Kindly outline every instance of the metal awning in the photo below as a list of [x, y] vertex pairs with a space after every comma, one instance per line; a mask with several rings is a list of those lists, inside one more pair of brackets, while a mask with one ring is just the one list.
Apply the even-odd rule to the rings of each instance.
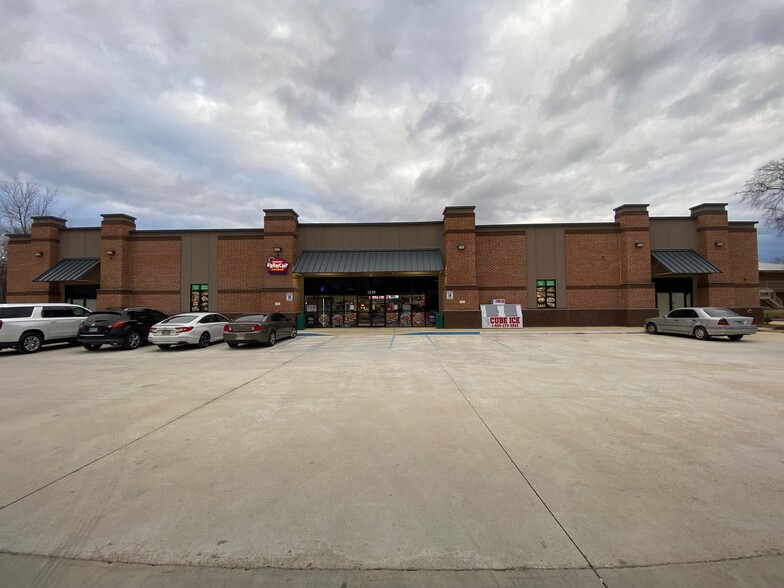
[[35, 282], [55, 282], [78, 281], [100, 263], [100, 258], [68, 258], [60, 261], [37, 277], [32, 280]]
[[654, 260], [660, 264], [667, 271], [661, 273], [676, 274], [703, 274], [722, 273], [720, 269], [693, 250], [687, 250], [652, 250], [651, 254]]
[[361, 251], [357, 250], [341, 251], [306, 251], [301, 254], [293, 271], [299, 274], [343, 274], [410, 273], [439, 273], [443, 268], [440, 250], [435, 250], [373, 250]]

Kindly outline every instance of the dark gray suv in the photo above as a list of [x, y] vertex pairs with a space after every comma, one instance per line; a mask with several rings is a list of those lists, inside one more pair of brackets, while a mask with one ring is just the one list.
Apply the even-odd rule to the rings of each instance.
[[77, 339], [87, 350], [95, 351], [105, 344], [121, 346], [125, 349], [136, 349], [147, 340], [150, 327], [164, 319], [168, 316], [157, 310], [146, 308], [126, 308], [101, 310], [91, 313], [80, 326]]

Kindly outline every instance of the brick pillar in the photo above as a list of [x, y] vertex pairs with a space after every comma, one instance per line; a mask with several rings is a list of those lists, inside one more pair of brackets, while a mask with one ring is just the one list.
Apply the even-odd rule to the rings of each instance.
[[[481, 326], [481, 315], [479, 307], [479, 294], [476, 275], [476, 230], [474, 206], [445, 207], [443, 214], [444, 218], [444, 236], [442, 250], [444, 262], [444, 291], [441, 306], [444, 317], [444, 325], [448, 328], [477, 328]], [[452, 299], [447, 298], [447, 292], [452, 292]]]
[[[264, 222], [263, 257], [265, 265], [270, 258], [281, 258], [290, 264], [286, 273], [280, 274], [271, 274], [265, 266], [262, 270], [264, 276], [263, 283], [262, 308], [284, 313], [291, 316], [302, 313], [304, 309], [304, 301], [302, 297], [303, 288], [302, 280], [291, 273], [298, 258], [298, 215], [293, 209], [264, 209]], [[293, 300], [287, 302], [286, 297], [288, 293], [293, 294]]]
[[[66, 221], [61, 218], [50, 216], [35, 216], [32, 221], [29, 240], [26, 247], [11, 247], [14, 242], [13, 237], [9, 242], [8, 256], [9, 254], [8, 301], [61, 302], [60, 282], [32, 282], [33, 279], [60, 261], [60, 253], [61, 231], [65, 229]], [[20, 246], [24, 241], [23, 236], [19, 241]]]
[[720, 269], [723, 273], [702, 275], [699, 279], [697, 297], [693, 304], [701, 306], [723, 306], [730, 307], [734, 306], [734, 285], [731, 278], [731, 267], [728, 218], [725, 203], [706, 203], [690, 208], [691, 216], [695, 221], [696, 227], [696, 234], [697, 252]]
[[652, 281], [651, 270], [650, 224], [647, 204], [626, 204], [614, 209], [616, 222], [619, 226], [619, 253], [620, 265], [619, 286], [620, 290], [619, 301], [622, 316], [621, 320], [626, 324], [638, 324], [640, 312], [646, 314], [656, 310], [655, 287]]
[[136, 229], [136, 218], [123, 214], [103, 214], [101, 226], [101, 255], [100, 288], [97, 294], [97, 308], [103, 308], [116, 307], [123, 308], [131, 305], [132, 284], [130, 282], [130, 272], [131, 258], [130, 250], [131, 240], [130, 233]]

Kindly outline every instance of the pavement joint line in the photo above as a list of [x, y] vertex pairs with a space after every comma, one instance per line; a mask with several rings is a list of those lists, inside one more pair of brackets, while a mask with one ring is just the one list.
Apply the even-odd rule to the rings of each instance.
[[6, 509], [74, 474], [114, 454], [180, 420], [240, 389], [249, 384], [252, 383], [273, 371], [280, 368], [304, 355], [309, 351], [305, 350], [288, 360], [282, 362], [278, 365], [271, 367], [255, 377], [215, 397], [192, 409], [129, 441], [109, 452], [96, 458], [20, 497], [4, 505], [0, 505], [0, 511]]
[[553, 519], [580, 554], [594, 573], [604, 587], [606, 583], [597, 570], [597, 569], [558, 519], [553, 511], [545, 501], [506, 449], [481, 415], [465, 394], [463, 390], [446, 369], [440, 359], [436, 355], [436, 360], [449, 378], [487, 430], [515, 468]]

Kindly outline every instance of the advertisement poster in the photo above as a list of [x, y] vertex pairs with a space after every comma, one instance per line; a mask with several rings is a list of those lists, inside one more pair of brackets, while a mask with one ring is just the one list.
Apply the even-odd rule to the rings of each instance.
[[206, 284], [191, 284], [191, 312], [206, 312], [209, 308], [209, 286]]
[[507, 329], [523, 327], [523, 321], [521, 305], [511, 304], [498, 305], [494, 304], [488, 304], [486, 305], [480, 305], [482, 320], [482, 328]]
[[536, 292], [537, 308], [556, 308], [556, 280], [536, 280]]

